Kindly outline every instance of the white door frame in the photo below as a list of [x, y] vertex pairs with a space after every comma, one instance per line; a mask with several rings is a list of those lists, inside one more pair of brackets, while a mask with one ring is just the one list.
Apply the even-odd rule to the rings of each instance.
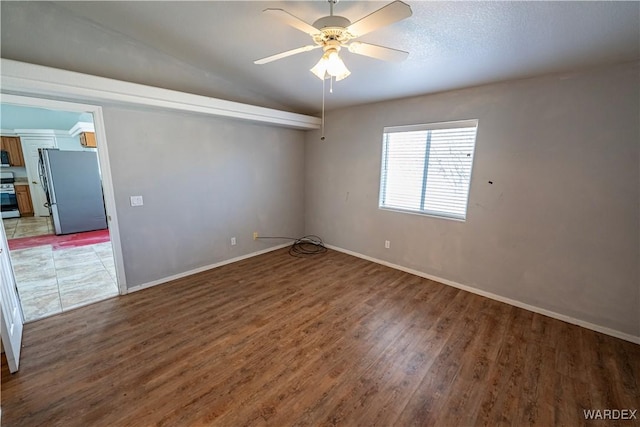
[[124, 296], [127, 291], [122, 252], [113, 187], [108, 151], [108, 144], [106, 136], [103, 114], [101, 106], [64, 101], [60, 101], [27, 96], [3, 94], [0, 101], [4, 104], [10, 104], [29, 107], [43, 108], [81, 113], [86, 112], [93, 114], [93, 119], [97, 144], [98, 161], [100, 165], [108, 226], [113, 249], [119, 293]]
[[1, 290], [0, 295], [0, 310], [1, 334], [2, 342], [10, 372], [14, 373], [18, 371], [19, 367], [24, 319], [15, 282], [13, 269], [10, 258], [6, 236], [3, 223], [0, 220], [0, 267], [0, 286]]

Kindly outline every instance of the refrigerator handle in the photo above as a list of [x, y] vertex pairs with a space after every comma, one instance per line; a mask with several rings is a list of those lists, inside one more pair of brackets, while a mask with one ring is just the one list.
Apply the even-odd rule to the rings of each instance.
[[53, 183], [48, 181], [49, 191], [49, 195], [50, 195], [49, 199], [50, 201], [50, 205], [54, 205], [57, 203], [56, 200], [55, 189], [54, 191]]
[[53, 183], [54, 182], [50, 179], [51, 175], [51, 169], [48, 155], [48, 151], [43, 150], [43, 155], [42, 157], [44, 165], [45, 178], [46, 186], [48, 187], [49, 201], [50, 206], [56, 204], [56, 200], [55, 191]]
[[46, 186], [46, 180], [44, 164], [43, 153], [42, 148], [38, 148], [38, 172], [40, 180], [40, 184], [47, 197], [48, 197], [48, 190]]

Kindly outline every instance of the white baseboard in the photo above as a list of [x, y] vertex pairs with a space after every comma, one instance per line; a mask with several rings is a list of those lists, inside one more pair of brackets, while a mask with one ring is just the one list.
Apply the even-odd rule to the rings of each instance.
[[291, 243], [286, 243], [240, 256], [212, 264], [200, 267], [181, 273], [159, 279], [139, 285], [133, 286], [127, 289], [127, 293], [135, 292], [155, 286], [175, 280], [215, 268], [260, 255], [286, 247], [291, 245]]
[[409, 268], [382, 260], [332, 245], [325, 244], [326, 247], [331, 249], [379, 264], [425, 278], [475, 294], [520, 308], [592, 330], [598, 332], [634, 343], [640, 344], [640, 336], [636, 336], [598, 325], [555, 312], [538, 307], [466, 285]]

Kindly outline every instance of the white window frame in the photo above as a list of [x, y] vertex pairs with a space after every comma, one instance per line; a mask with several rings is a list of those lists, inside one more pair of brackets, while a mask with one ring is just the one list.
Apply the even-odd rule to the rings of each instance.
[[[385, 210], [428, 216], [460, 221], [466, 221], [468, 210], [469, 195], [471, 191], [471, 180], [473, 173], [473, 166], [475, 162], [475, 150], [477, 142], [478, 120], [476, 119], [463, 120], [423, 124], [384, 127], [383, 131], [381, 161], [381, 168], [379, 198], [379, 208]], [[464, 211], [462, 215], [451, 212], [435, 211], [424, 208], [425, 195], [426, 191], [426, 174], [423, 179], [420, 208], [414, 209], [386, 205], [385, 202], [387, 190], [387, 175], [388, 135], [394, 133], [426, 131], [448, 129], [472, 128], [476, 131], [473, 143], [473, 152], [471, 156], [471, 163], [469, 173]], [[428, 170], [428, 150], [423, 166], [425, 175]]]

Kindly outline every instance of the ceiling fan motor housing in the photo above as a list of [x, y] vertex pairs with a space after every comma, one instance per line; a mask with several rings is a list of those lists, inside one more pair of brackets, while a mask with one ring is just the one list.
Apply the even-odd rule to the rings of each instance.
[[331, 40], [335, 40], [341, 43], [347, 42], [356, 36], [349, 33], [347, 27], [351, 25], [350, 20], [344, 17], [332, 15], [333, 16], [326, 16], [319, 19], [314, 22], [313, 27], [317, 28], [321, 33], [313, 36], [314, 40], [317, 44], [322, 44], [327, 41]]

